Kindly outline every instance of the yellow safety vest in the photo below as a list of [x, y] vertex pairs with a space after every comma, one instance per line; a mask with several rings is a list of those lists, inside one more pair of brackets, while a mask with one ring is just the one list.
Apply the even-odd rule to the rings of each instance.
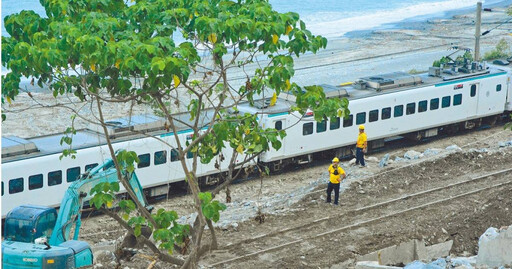
[[346, 173], [345, 172], [340, 166], [337, 167], [338, 173], [338, 175], [335, 175], [334, 173], [335, 169], [332, 164], [331, 164], [328, 169], [330, 176], [330, 182], [334, 184], [339, 184], [341, 181], [341, 175]]
[[356, 147], [360, 148], [364, 148], [364, 144], [367, 140], [367, 137], [366, 133], [362, 132], [364, 133], [360, 133], [358, 137]]

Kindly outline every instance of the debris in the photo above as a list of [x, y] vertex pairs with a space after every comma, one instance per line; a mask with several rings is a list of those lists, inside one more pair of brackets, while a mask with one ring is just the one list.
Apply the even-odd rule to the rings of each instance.
[[404, 155], [404, 158], [411, 160], [416, 159], [418, 159], [422, 157], [422, 154], [419, 152], [412, 150], [407, 151]]
[[448, 146], [446, 149], [446, 150], [451, 151], [457, 151], [459, 152], [463, 150], [458, 146], [456, 145], [450, 145], [452, 146]]
[[385, 154], [385, 155], [381, 160], [379, 163], [379, 167], [381, 167], [381, 168], [387, 165], [390, 155], [391, 154]]

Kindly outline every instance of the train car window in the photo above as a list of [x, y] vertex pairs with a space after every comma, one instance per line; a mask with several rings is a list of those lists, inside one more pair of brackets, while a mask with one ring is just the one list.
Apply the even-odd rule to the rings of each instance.
[[418, 104], [418, 113], [424, 112], [427, 111], [427, 104], [428, 106], [427, 100], [422, 100], [424, 101], [420, 101]]
[[352, 114], [350, 115], [346, 118], [344, 118], [343, 123], [343, 127], [349, 127], [353, 125], [353, 116]]
[[339, 117], [335, 117], [337, 118], [333, 121], [332, 119], [330, 122], [330, 130], [332, 130], [339, 129], [340, 127], [340, 119]]
[[311, 135], [313, 132], [313, 123], [311, 122], [312, 123], [307, 123], [303, 124], [303, 136], [307, 135]]
[[138, 155], [138, 157], [140, 161], [138, 164], [138, 168], [142, 168], [149, 167], [150, 165], [150, 154], [148, 153], [149, 154], [144, 154]]
[[406, 107], [406, 115], [414, 114], [416, 109], [416, 103], [408, 103]]
[[451, 96], [446, 96], [442, 98], [442, 108], [445, 108], [450, 106], [451, 98]]
[[166, 163], [167, 159], [167, 151], [159, 151], [154, 153], [154, 165], [158, 165]]
[[378, 115], [379, 110], [371, 110], [369, 113], [369, 122], [373, 122], [378, 120]]
[[326, 120], [322, 120], [324, 121], [318, 122], [316, 124], [317, 126], [316, 130], [317, 128], [317, 133], [325, 132], [327, 128], [327, 124]]
[[39, 175], [35, 175], [29, 176], [29, 190], [38, 189], [43, 187], [43, 175], [41, 174], [37, 174]]
[[48, 173], [48, 186], [58, 185], [62, 183], [62, 171], [60, 170], [56, 171], [53, 171]]
[[476, 84], [472, 84], [474, 85], [471, 85], [470, 92], [470, 96], [472, 97], [476, 96], [477, 85]]
[[366, 121], [366, 112], [363, 112], [356, 114], [356, 125], [364, 124]]
[[92, 169], [97, 166], [98, 166], [98, 163], [92, 163], [94, 164], [89, 164], [85, 166], [85, 172], [86, 172]]
[[433, 98], [435, 99], [431, 99], [430, 102], [430, 110], [435, 110], [439, 108], [439, 98]]
[[4, 184], [5, 183], [1, 182], [1, 196], [5, 195], [4, 194]]
[[187, 157], [186, 155], [187, 159], [189, 159], [193, 158], [193, 152], [189, 151], [187, 153]]
[[282, 121], [276, 121], [275, 124], [275, 129], [278, 130], [282, 130]]
[[12, 194], [22, 192], [24, 188], [23, 183], [23, 178], [15, 178], [17, 179], [13, 179], [9, 180], [9, 194]]
[[398, 105], [394, 107], [394, 117], [398, 117], [403, 116], [403, 105]]
[[173, 162], [178, 161], [178, 151], [175, 149], [171, 149], [170, 159], [172, 163]]
[[73, 182], [77, 180], [79, 178], [80, 174], [80, 167], [73, 167], [75, 168], [71, 168], [67, 169], [66, 174], [67, 178], [67, 182]]
[[496, 92], [500, 92], [502, 88], [502, 85], [500, 84], [499, 83], [496, 87]]
[[391, 107], [386, 107], [388, 108], [383, 108], [381, 112], [381, 118], [382, 120], [389, 119], [391, 116]]
[[453, 103], [454, 106], [461, 105], [462, 101], [462, 94], [456, 94], [455, 96], [454, 94]]

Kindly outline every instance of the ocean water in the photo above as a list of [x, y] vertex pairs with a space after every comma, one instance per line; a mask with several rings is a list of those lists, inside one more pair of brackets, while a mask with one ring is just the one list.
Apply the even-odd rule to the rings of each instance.
[[[373, 29], [394, 23], [409, 19], [418, 18], [426, 19], [433, 17], [441, 16], [447, 12], [455, 10], [465, 9], [475, 7], [477, 0], [269, 0], [276, 11], [283, 12], [292, 11], [298, 13], [311, 31], [315, 34], [324, 36], [328, 38], [336, 38], [341, 37], [348, 32]], [[45, 17], [45, 12], [38, 0], [2, 0], [2, 35], [8, 35], [3, 26], [3, 18], [7, 15], [19, 12], [24, 9], [29, 9], [33, 10], [39, 14]], [[500, 2], [512, 2], [501, 0], [488, 0], [483, 2], [485, 6], [494, 4]]]

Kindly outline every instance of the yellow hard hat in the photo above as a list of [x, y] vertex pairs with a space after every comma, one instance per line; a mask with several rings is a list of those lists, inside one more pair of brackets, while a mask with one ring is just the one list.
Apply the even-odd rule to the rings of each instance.
[[333, 162], [339, 162], [339, 160], [336, 156], [332, 161]]
[[364, 125], [359, 125], [359, 129], [362, 130], [366, 129], [365, 128]]

